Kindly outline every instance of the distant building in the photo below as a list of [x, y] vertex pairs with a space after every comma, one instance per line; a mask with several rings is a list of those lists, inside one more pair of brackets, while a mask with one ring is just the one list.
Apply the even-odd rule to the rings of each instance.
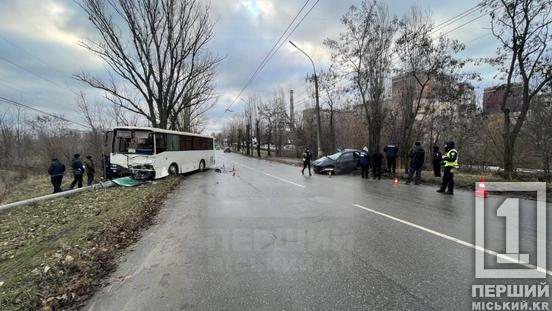
[[[458, 113], [462, 113], [468, 107], [475, 105], [475, 94], [474, 87], [470, 84], [466, 82], [459, 82], [456, 77], [445, 75], [436, 79], [432, 79], [428, 81], [423, 90], [421, 100], [421, 107], [431, 107], [437, 111], [453, 109]], [[413, 75], [400, 75], [392, 78], [392, 100], [393, 104], [399, 107], [405, 98], [417, 98], [421, 90], [421, 86]], [[426, 109], [420, 109], [416, 118], [421, 119]], [[418, 79], [426, 79], [423, 76]]]
[[[505, 84], [487, 88], [484, 89], [483, 100], [483, 111], [487, 113], [498, 113], [502, 112], [501, 107], [502, 102], [505, 92], [506, 88]], [[510, 109], [511, 112], [520, 112], [522, 104], [522, 96], [523, 88], [521, 84], [513, 84], [510, 89], [510, 93], [506, 101], [506, 107]]]

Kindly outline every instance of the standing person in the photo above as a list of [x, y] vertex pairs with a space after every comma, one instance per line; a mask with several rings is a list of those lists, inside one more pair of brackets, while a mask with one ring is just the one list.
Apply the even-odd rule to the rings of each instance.
[[312, 156], [310, 151], [309, 148], [306, 148], [303, 154], [303, 166], [302, 173], [304, 176], [304, 171], [307, 167], [308, 165], [309, 176], [312, 176], [311, 171], [311, 160]]
[[438, 146], [434, 146], [433, 150], [432, 161], [433, 169], [435, 178], [436, 177], [441, 177], [441, 170], [442, 154], [440, 151]]
[[459, 167], [458, 160], [458, 153], [455, 147], [455, 143], [452, 141], [448, 141], [445, 146], [445, 154], [442, 159], [443, 160], [444, 170], [441, 188], [436, 192], [443, 193], [452, 195], [454, 192], [454, 169]]
[[94, 183], [94, 179], [95, 169], [94, 163], [91, 155], [87, 155], [86, 160], [84, 162], [85, 171], [87, 176], [87, 185], [90, 186]]
[[66, 169], [64, 164], [60, 162], [57, 158], [53, 158], [51, 163], [48, 169], [48, 174], [50, 175], [53, 188], [53, 193], [57, 193], [62, 191], [61, 186], [63, 177]]
[[415, 173], [415, 185], [419, 185], [421, 182], [421, 171], [424, 163], [425, 151], [418, 140], [415, 144], [414, 148], [410, 150], [409, 154], [410, 160], [410, 168], [406, 184], [411, 184], [412, 180]]
[[78, 183], [78, 188], [82, 188], [83, 182], [83, 175], [84, 171], [83, 164], [80, 158], [80, 154], [74, 154], [74, 156], [72, 160], [72, 168], [74, 179], [70, 185], [70, 189], [73, 189]]
[[383, 154], [376, 149], [376, 150], [372, 155], [371, 159], [372, 165], [373, 178], [376, 179], [376, 177], [379, 181], [381, 178], [381, 169], [384, 157]]
[[362, 152], [360, 152], [359, 164], [361, 168], [362, 179], [363, 178], [369, 179], [370, 158], [367, 147], [364, 147]]
[[102, 154], [102, 164], [103, 176], [104, 180], [109, 180], [111, 179], [110, 162], [110, 155], [108, 154]]
[[389, 145], [385, 146], [383, 150], [386, 156], [388, 173], [391, 174], [395, 175], [396, 173], [396, 159], [398, 155], [398, 147], [394, 144], [387, 144]]

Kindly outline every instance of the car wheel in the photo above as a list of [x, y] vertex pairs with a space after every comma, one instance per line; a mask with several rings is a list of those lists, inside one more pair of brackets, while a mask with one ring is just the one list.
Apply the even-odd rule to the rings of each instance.
[[205, 161], [203, 160], [201, 160], [199, 166], [199, 171], [202, 172], [205, 170]]
[[169, 170], [168, 170], [170, 175], [175, 175], [179, 174], [179, 172], [177, 164], [174, 163], [170, 165]]

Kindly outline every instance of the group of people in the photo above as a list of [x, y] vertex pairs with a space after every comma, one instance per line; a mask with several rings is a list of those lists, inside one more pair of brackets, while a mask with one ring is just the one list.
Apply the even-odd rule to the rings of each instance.
[[[458, 168], [458, 154], [453, 141], [448, 141], [445, 145], [445, 154], [442, 154], [438, 146], [433, 146], [432, 163], [434, 176], [441, 177], [441, 169], [443, 168], [442, 182], [440, 187], [437, 192], [449, 194], [454, 194], [454, 169]], [[381, 174], [384, 156], [379, 150], [369, 153], [368, 147], [364, 147], [359, 157], [358, 164], [361, 170], [361, 178], [369, 178], [369, 172], [371, 168], [374, 179], [381, 179]], [[425, 160], [425, 151], [421, 143], [418, 140], [408, 154], [410, 162], [406, 184], [411, 184], [413, 180], [416, 186], [421, 183], [421, 174]], [[388, 174], [396, 176], [396, 165], [399, 154], [399, 148], [394, 144], [389, 144], [383, 148], [387, 165], [387, 170]], [[310, 175], [310, 168], [312, 155], [308, 147], [303, 154], [303, 164], [302, 175], [306, 169], [307, 167]]]
[[[458, 168], [458, 153], [455, 147], [455, 144], [452, 140], [445, 143], [445, 154], [442, 154], [438, 146], [434, 146], [432, 156], [432, 163], [434, 175], [436, 177], [441, 177], [441, 168], [443, 168], [442, 182], [440, 187], [437, 192], [449, 194], [454, 194], [454, 169]], [[420, 142], [416, 142], [414, 146], [409, 153], [410, 163], [408, 175], [406, 183], [409, 184], [414, 180], [415, 185], [421, 184], [421, 172], [423, 168], [425, 157], [425, 152]]]
[[[83, 185], [83, 179], [85, 173], [87, 176], [87, 183], [89, 187], [94, 183], [95, 165], [92, 156], [88, 155], [84, 161], [82, 161], [79, 154], [74, 154], [74, 155], [71, 161], [73, 180], [70, 185], [69, 189], [73, 189], [76, 185], [80, 189]], [[57, 158], [53, 158], [48, 170], [53, 188], [53, 193], [57, 193], [63, 191], [61, 186], [66, 169], [65, 165]]]

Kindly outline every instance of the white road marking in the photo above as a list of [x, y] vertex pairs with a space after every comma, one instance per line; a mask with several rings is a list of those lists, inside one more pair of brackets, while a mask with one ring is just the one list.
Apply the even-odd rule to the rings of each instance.
[[300, 184], [295, 183], [291, 181], [269, 174], [265, 172], [263, 172], [264, 174], [265, 175], [276, 179], [284, 182], [289, 183], [302, 188], [305, 188], [305, 186]]
[[[514, 263], [518, 263], [514, 259], [496, 252], [453, 237], [436, 231], [401, 219], [378, 211], [368, 208], [358, 204], [352, 204], [356, 207], [367, 211], [387, 218], [407, 225], [426, 232], [434, 235], [457, 243], [486, 253]], [[530, 264], [520, 264], [526, 267], [531, 269], [535, 269], [539, 271], [547, 274], [552, 276], [552, 271]]]
[[[281, 181], [284, 182], [289, 183], [302, 188], [305, 188], [305, 186], [291, 181], [280, 177], [269, 174], [270, 173], [263, 172], [264, 175], [268, 176]], [[244, 164], [233, 160], [230, 160], [228, 159], [230, 162], [235, 164], [246, 168], [251, 170], [255, 170], [255, 169]]]

